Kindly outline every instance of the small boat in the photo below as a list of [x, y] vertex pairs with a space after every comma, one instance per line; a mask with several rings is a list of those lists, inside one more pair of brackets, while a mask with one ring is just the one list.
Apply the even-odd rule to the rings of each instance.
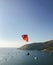
[[31, 53], [27, 53], [28, 57], [30, 54]]
[[35, 60], [39, 59], [37, 58], [39, 57], [34, 57]]

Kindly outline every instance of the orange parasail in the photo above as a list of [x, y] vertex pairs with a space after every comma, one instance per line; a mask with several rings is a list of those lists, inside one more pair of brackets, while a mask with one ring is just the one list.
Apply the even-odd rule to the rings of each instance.
[[26, 34], [22, 35], [23, 41], [24, 39], [27, 43], [28, 41], [28, 36], [29, 35]]

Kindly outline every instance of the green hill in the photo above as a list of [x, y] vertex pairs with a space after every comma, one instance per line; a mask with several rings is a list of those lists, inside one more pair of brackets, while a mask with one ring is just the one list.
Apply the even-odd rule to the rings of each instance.
[[37, 43], [33, 43], [27, 44], [19, 48], [19, 49], [26, 50], [49, 50], [49, 51], [53, 50], [53, 40], [51, 40], [49, 41]]

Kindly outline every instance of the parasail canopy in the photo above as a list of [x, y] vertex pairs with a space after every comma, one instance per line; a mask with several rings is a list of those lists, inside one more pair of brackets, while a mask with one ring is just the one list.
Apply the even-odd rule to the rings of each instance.
[[26, 34], [22, 35], [23, 41], [24, 39], [27, 43], [28, 41], [28, 36], [29, 35]]

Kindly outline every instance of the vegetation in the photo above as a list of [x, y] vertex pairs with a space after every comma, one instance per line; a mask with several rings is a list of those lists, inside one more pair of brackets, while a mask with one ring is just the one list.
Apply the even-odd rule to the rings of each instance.
[[36, 43], [27, 44], [19, 48], [19, 49], [26, 50], [46, 50], [53, 51], [53, 40], [48, 41], [44, 42]]

